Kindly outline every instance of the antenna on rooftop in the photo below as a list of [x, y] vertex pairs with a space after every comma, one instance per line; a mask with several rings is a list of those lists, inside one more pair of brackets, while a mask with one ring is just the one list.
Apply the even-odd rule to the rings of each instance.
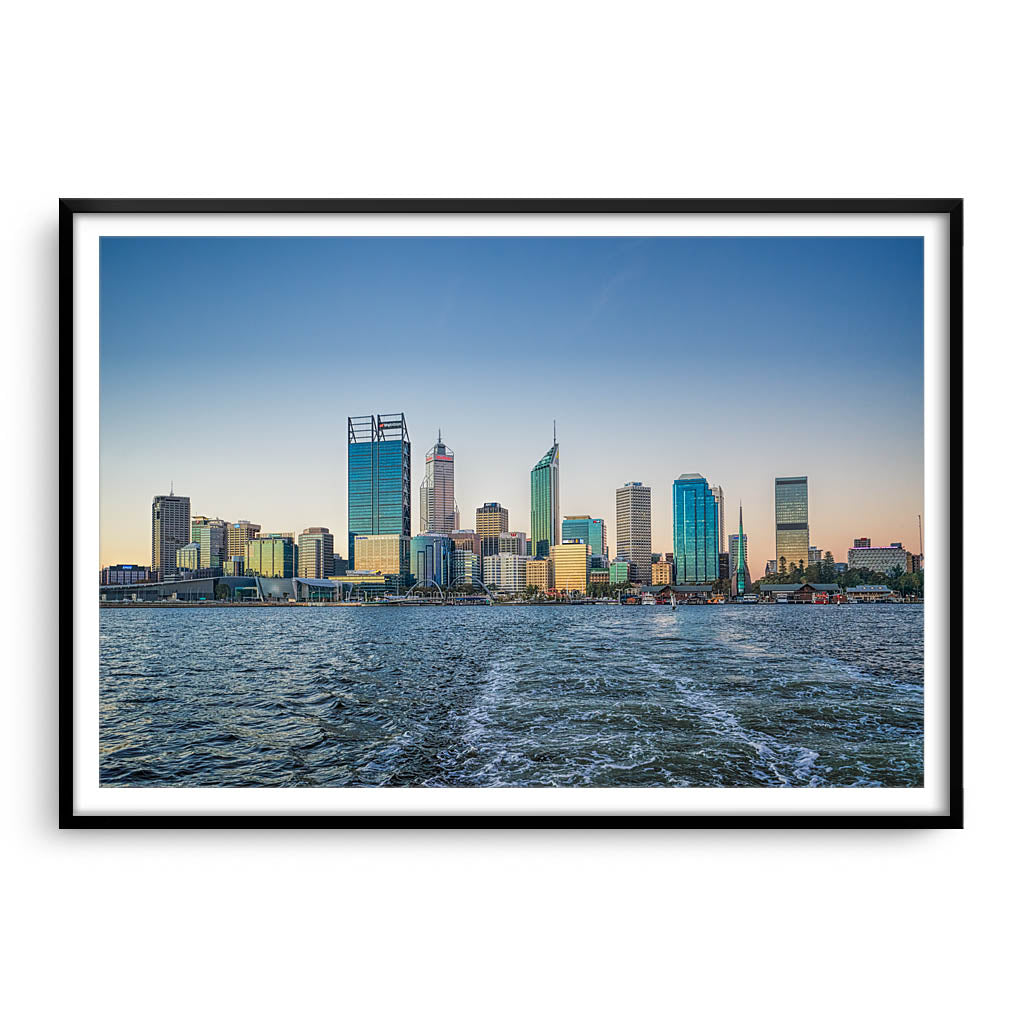
[[557, 446], [557, 424], [556, 420], [553, 420], [553, 444]]

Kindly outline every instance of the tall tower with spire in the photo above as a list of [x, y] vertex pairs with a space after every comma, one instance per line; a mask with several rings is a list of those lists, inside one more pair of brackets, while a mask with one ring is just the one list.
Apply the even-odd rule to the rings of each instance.
[[559, 545], [561, 524], [559, 490], [559, 449], [557, 438], [556, 425], [553, 420], [553, 445], [531, 471], [531, 552], [534, 557], [549, 557], [553, 546]]
[[743, 529], [742, 512], [742, 506], [740, 502], [739, 511], [739, 532], [736, 538], [736, 553], [734, 559], [734, 568], [730, 583], [730, 590], [731, 596], [741, 598], [751, 590], [751, 581], [747, 565], [747, 539]]
[[437, 443], [427, 452], [425, 476], [420, 488], [420, 532], [449, 535], [458, 527], [455, 498], [454, 479], [454, 451], [443, 443], [439, 428]]

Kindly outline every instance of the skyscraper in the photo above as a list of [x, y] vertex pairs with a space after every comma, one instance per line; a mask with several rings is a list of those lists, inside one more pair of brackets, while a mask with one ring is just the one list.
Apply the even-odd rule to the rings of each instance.
[[452, 544], [450, 536], [446, 534], [427, 534], [418, 534], [411, 539], [411, 561], [410, 570], [419, 583], [435, 584], [442, 588], [450, 587], [452, 579]]
[[552, 547], [560, 543], [559, 454], [557, 436], [553, 435], [553, 445], [531, 471], [531, 527], [532, 555], [536, 557], [547, 557]]
[[673, 552], [676, 565], [676, 582], [680, 584], [713, 582], [719, 576], [719, 544], [718, 505], [705, 478], [698, 474], [681, 474], [673, 483]]
[[805, 568], [809, 563], [808, 477], [775, 477], [776, 560], [779, 564], [779, 571], [783, 571], [781, 561], [785, 559], [786, 571], [802, 562]]
[[442, 444], [440, 430], [437, 442], [426, 455], [426, 472], [420, 488], [420, 533], [450, 534], [457, 529], [457, 517], [454, 487], [454, 451]]
[[715, 498], [718, 509], [719, 533], [718, 548], [719, 554], [724, 553], [729, 550], [726, 539], [726, 522], [724, 504], [724, 496], [722, 486], [714, 486], [710, 489]]
[[[738, 562], [739, 546], [739, 534], [729, 535], [728, 546], [729, 574], [730, 578], [735, 573]], [[744, 564], [748, 565], [749, 553], [747, 536], [743, 534], [742, 544]]]
[[[740, 505], [739, 516], [739, 533], [730, 537], [730, 596], [742, 598], [751, 588], [751, 581], [747, 564], [747, 537], [743, 530], [742, 511], [742, 505]], [[735, 556], [733, 554], [732, 543], [735, 538], [736, 543]], [[731, 560], [735, 557], [735, 563]]]
[[152, 536], [152, 568], [157, 580], [163, 580], [165, 574], [175, 575], [177, 571], [176, 560], [176, 551], [190, 542], [191, 512], [190, 497], [174, 496], [172, 486], [170, 495], [154, 496], [151, 508]]
[[480, 547], [479, 552], [481, 560], [485, 557], [499, 553], [499, 547], [498, 538], [500, 534], [508, 532], [508, 510], [504, 508], [497, 502], [488, 502], [476, 510], [476, 532], [480, 541]]
[[310, 579], [325, 579], [334, 573], [334, 537], [326, 527], [310, 527], [300, 534], [297, 547], [298, 565], [298, 577]]
[[348, 418], [348, 545], [350, 566], [355, 561], [355, 535], [395, 535], [408, 538], [411, 533], [411, 447], [404, 413]]
[[627, 560], [635, 565], [638, 582], [648, 585], [652, 582], [651, 558], [651, 489], [640, 482], [629, 482], [616, 490], [616, 540], [617, 558]]

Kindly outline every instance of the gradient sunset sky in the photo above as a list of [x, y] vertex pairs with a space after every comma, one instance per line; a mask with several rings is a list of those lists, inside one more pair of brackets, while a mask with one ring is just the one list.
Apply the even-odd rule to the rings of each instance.
[[271, 237], [106, 237], [101, 240], [100, 564], [150, 563], [150, 506], [154, 494], [190, 495], [193, 513], [259, 522], [267, 532], [328, 526], [341, 553], [347, 544], [347, 416], [405, 412], [412, 440], [413, 533], [418, 529], [418, 494], [426, 452], [440, 430], [456, 454], [456, 492], [464, 528], [473, 528], [475, 507], [494, 500], [510, 509], [510, 528], [529, 532], [529, 471], [551, 444], [553, 418], [561, 449], [561, 512], [606, 518], [611, 556], [615, 553], [615, 488], [635, 479], [652, 486], [653, 551], [671, 550], [671, 485], [680, 473], [700, 473], [724, 489], [728, 532], [735, 533], [741, 499], [754, 578], [774, 554], [773, 482], [776, 475], [808, 475], [811, 542], [842, 560], [855, 535], [918, 549], [917, 514], [923, 510], [923, 247], [921, 238]]

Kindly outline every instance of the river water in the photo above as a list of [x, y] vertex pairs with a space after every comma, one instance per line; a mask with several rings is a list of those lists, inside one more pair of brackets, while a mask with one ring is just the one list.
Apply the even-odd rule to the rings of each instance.
[[393, 608], [246, 608], [104, 610], [101, 614], [100, 782], [112, 786], [919, 786], [923, 784], [923, 608], [919, 606], [767, 606], [706, 607], [528, 606]]

